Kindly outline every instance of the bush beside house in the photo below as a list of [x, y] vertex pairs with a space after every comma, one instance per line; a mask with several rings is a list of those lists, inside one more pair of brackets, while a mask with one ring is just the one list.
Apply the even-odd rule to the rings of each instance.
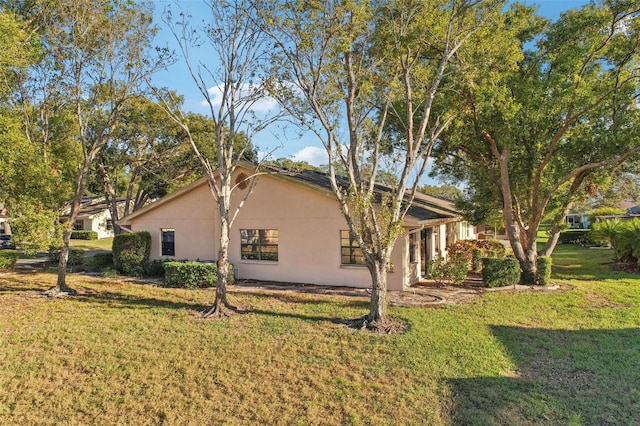
[[519, 284], [520, 280], [521, 271], [518, 261], [514, 257], [494, 258], [485, 257], [483, 260], [482, 277], [484, 282], [487, 287], [499, 287]]
[[130, 276], [142, 276], [149, 260], [151, 249], [151, 236], [149, 232], [136, 232], [117, 235], [114, 238], [112, 247], [113, 263], [114, 267], [119, 273]]
[[[217, 265], [213, 263], [203, 263], [195, 261], [187, 261], [183, 262], [168, 262], [164, 263], [165, 284], [172, 287], [195, 288], [215, 287], [217, 283]], [[234, 279], [231, 265], [228, 277], [228, 284], [232, 284]]]

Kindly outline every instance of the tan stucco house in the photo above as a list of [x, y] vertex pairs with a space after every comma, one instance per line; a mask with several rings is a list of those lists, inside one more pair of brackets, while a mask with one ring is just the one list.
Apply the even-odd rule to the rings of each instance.
[[[336, 286], [370, 287], [371, 279], [356, 243], [350, 239], [347, 225], [326, 175], [315, 171], [290, 172], [280, 171], [260, 176], [253, 191], [238, 215], [231, 230], [230, 257], [237, 278]], [[203, 178], [123, 218], [120, 223], [133, 231], [148, 231], [152, 235], [152, 259], [186, 259], [208, 261], [217, 258], [219, 239], [219, 224], [217, 208], [205, 179]], [[398, 238], [392, 255], [393, 269], [388, 276], [389, 290], [402, 290], [419, 281], [424, 273], [427, 260], [439, 255], [446, 256], [445, 247], [458, 239], [475, 238], [474, 229], [463, 221], [451, 202], [419, 193], [405, 220], [405, 234]], [[244, 197], [246, 189], [237, 188], [234, 196], [236, 205]], [[238, 169], [236, 173], [251, 174], [249, 170]]]

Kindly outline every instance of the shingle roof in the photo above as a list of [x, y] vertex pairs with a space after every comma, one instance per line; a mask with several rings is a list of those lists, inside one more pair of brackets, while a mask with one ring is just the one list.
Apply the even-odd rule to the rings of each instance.
[[[456, 210], [453, 202], [447, 200], [422, 193], [416, 192], [414, 199], [411, 206], [408, 211], [409, 215], [420, 221], [424, 221], [441, 219], [443, 220], [459, 218], [461, 213]], [[294, 171], [270, 167], [269, 170], [281, 176], [332, 191], [332, 188], [329, 176], [325, 173], [313, 170], [308, 170]], [[391, 191], [391, 188], [382, 184], [375, 184], [375, 190], [380, 194]], [[343, 187], [347, 187], [348, 183], [346, 178], [338, 177], [338, 184]], [[405, 196], [407, 203], [409, 200], [409, 194]]]

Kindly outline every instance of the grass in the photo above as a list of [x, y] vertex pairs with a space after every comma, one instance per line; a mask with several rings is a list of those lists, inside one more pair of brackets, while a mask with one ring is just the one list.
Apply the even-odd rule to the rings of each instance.
[[233, 302], [253, 308], [252, 312], [223, 321], [203, 321], [194, 314], [214, 299], [212, 290], [167, 289], [142, 284], [69, 275], [69, 282], [82, 296], [65, 299], [48, 299], [39, 295], [56, 280], [53, 274], [0, 273], [0, 424], [382, 424], [532, 424], [635, 424], [640, 414], [640, 277], [610, 271], [606, 265], [610, 252], [560, 245], [554, 257], [554, 281], [563, 283], [563, 291], [491, 292], [471, 304], [438, 308], [391, 308], [391, 314], [409, 321], [411, 328], [405, 335], [380, 337], [348, 329], [335, 320], [358, 317], [367, 311], [367, 301], [353, 298], [321, 295], [283, 294], [256, 295], [235, 290], [230, 296]]
[[74, 239], [70, 240], [70, 247], [74, 249], [91, 250], [104, 250], [111, 251], [112, 248], [113, 238], [102, 238], [104, 239], [88, 240], [84, 240]]

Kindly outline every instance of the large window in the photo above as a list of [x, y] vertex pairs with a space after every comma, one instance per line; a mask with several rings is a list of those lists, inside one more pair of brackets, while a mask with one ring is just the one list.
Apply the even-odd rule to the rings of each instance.
[[175, 229], [161, 229], [161, 254], [164, 256], [175, 256]]
[[248, 260], [278, 261], [278, 230], [266, 229], [240, 229], [241, 251], [241, 258]]
[[341, 263], [345, 265], [365, 265], [365, 259], [361, 249], [356, 239], [351, 235], [350, 231], [346, 230], [340, 230], [341, 242]]

